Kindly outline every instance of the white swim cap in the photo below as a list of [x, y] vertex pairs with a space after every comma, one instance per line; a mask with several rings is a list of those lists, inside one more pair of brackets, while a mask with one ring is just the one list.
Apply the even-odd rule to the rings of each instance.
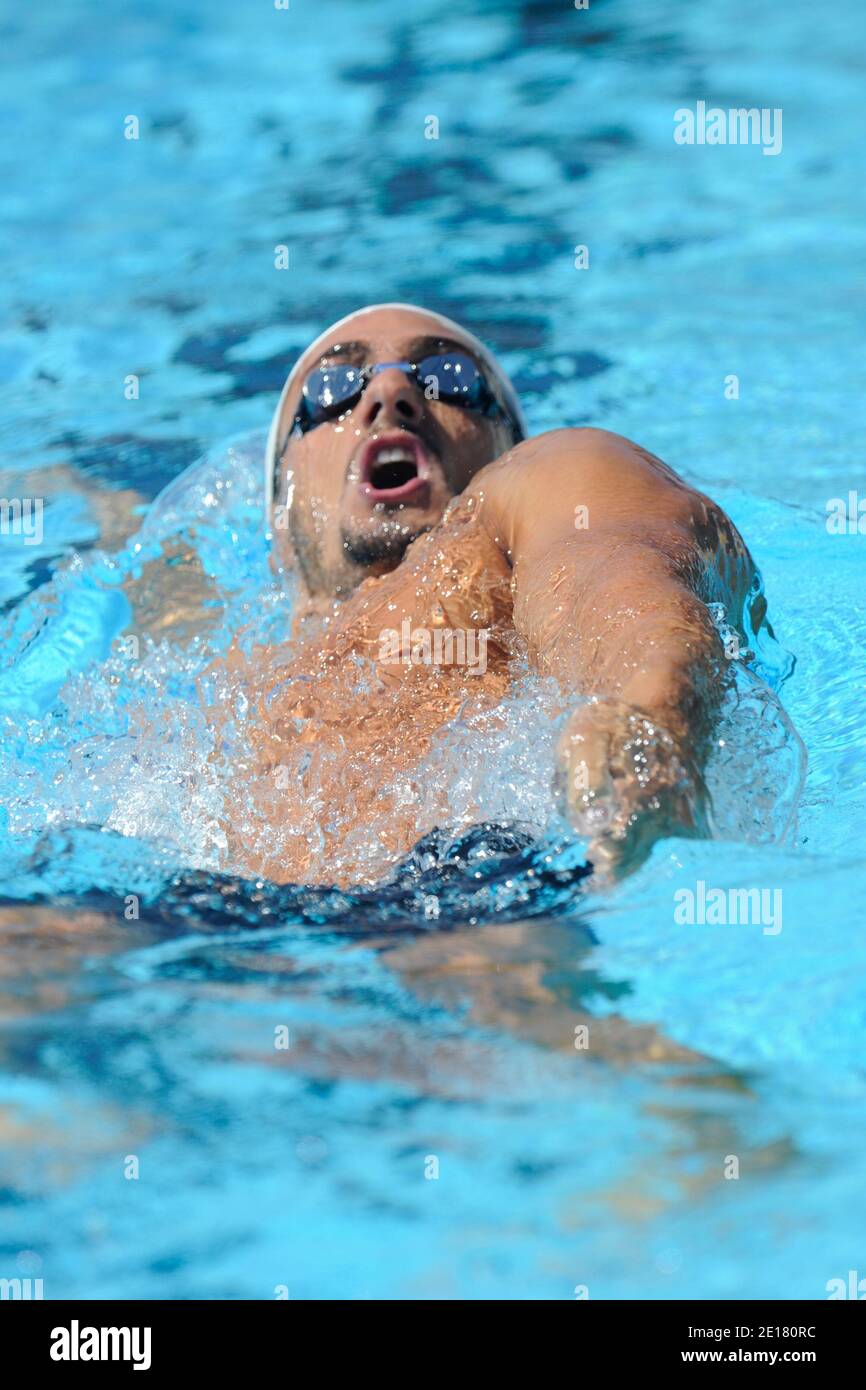
[[343, 317], [321, 333], [300, 356], [285, 382], [272, 418], [267, 444], [264, 465], [264, 489], [266, 524], [270, 529], [274, 499], [276, 454], [279, 441], [279, 426], [284, 403], [294, 384], [302, 362], [313, 347], [321, 343], [324, 349], [338, 340], [340, 330], [346, 323], [360, 315], [383, 309], [404, 310], [420, 313], [440, 324], [445, 331], [444, 335], [464, 341], [487, 371], [499, 384], [503, 403], [511, 420], [522, 435], [526, 434], [526, 424], [517, 395], [510, 380], [493, 355], [476, 336], [454, 321], [438, 313], [408, 303], [391, 302], [366, 306]]

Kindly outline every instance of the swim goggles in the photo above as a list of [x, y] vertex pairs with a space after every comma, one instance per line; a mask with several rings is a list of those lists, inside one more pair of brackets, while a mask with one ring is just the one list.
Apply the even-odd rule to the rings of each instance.
[[398, 368], [431, 400], [438, 400], [486, 415], [502, 414], [506, 419], [510, 418], [494, 394], [482, 370], [469, 354], [458, 351], [445, 351], [425, 356], [419, 362], [397, 361], [359, 367], [342, 363], [315, 368], [306, 377], [290, 433], [303, 434], [355, 406], [374, 376], [387, 369]]

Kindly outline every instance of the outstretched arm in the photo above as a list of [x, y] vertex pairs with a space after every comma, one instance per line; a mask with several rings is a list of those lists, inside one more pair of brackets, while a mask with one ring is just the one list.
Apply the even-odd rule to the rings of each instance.
[[568, 721], [559, 756], [570, 819], [590, 840], [595, 863], [602, 872], [619, 873], [638, 864], [658, 837], [671, 833], [702, 834], [706, 825], [702, 770], [726, 673], [724, 651], [704, 598], [721, 598], [730, 625], [742, 629], [744, 603], [755, 571], [742, 539], [718, 507], [691, 489], [658, 460], [618, 436], [595, 430], [560, 430], [526, 442], [478, 475], [471, 486], [483, 525], [513, 566], [514, 620], [539, 668], [556, 676], [563, 687], [589, 699]]

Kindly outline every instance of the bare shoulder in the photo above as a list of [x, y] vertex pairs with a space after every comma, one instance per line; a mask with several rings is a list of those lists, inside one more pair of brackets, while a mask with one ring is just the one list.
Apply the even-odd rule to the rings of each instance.
[[723, 569], [737, 591], [751, 582], [755, 569], [742, 537], [719, 505], [683, 480], [670, 466], [638, 444], [616, 433], [594, 428], [562, 428], [526, 440], [477, 474], [468, 491], [476, 500], [482, 522], [506, 554], [540, 552], [569, 536], [603, 553], [613, 540], [639, 547], [648, 545], [677, 558], [678, 566], [702, 571]]
[[686, 525], [697, 501], [705, 501], [668, 466], [641, 446], [615, 433], [596, 428], [565, 428], [550, 431], [523, 442], [477, 474], [468, 491], [479, 500], [483, 516], [499, 531], [512, 537], [528, 520], [535, 531], [554, 532], [560, 527], [573, 528], [576, 508], [588, 509], [595, 529], [611, 525], [623, 527], [639, 520], [650, 525], [658, 522]]
[[531, 477], [534, 485], [545, 479], [561, 482], [577, 478], [584, 484], [611, 490], [624, 484], [643, 481], [649, 485], [672, 487], [688, 492], [693, 491], [668, 465], [637, 443], [610, 431], [592, 427], [557, 428], [523, 441], [479, 473], [473, 481], [470, 491], [503, 490], [511, 485], [523, 483]]

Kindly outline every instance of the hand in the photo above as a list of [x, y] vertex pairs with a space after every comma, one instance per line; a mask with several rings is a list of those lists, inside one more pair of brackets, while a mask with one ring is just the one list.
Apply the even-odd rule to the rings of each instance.
[[642, 711], [618, 701], [592, 699], [580, 707], [568, 720], [558, 746], [557, 788], [565, 817], [589, 843], [589, 856], [600, 881], [609, 883], [635, 870], [648, 856], [655, 841], [670, 835], [699, 837], [708, 834], [708, 795], [702, 776], [691, 752]]

